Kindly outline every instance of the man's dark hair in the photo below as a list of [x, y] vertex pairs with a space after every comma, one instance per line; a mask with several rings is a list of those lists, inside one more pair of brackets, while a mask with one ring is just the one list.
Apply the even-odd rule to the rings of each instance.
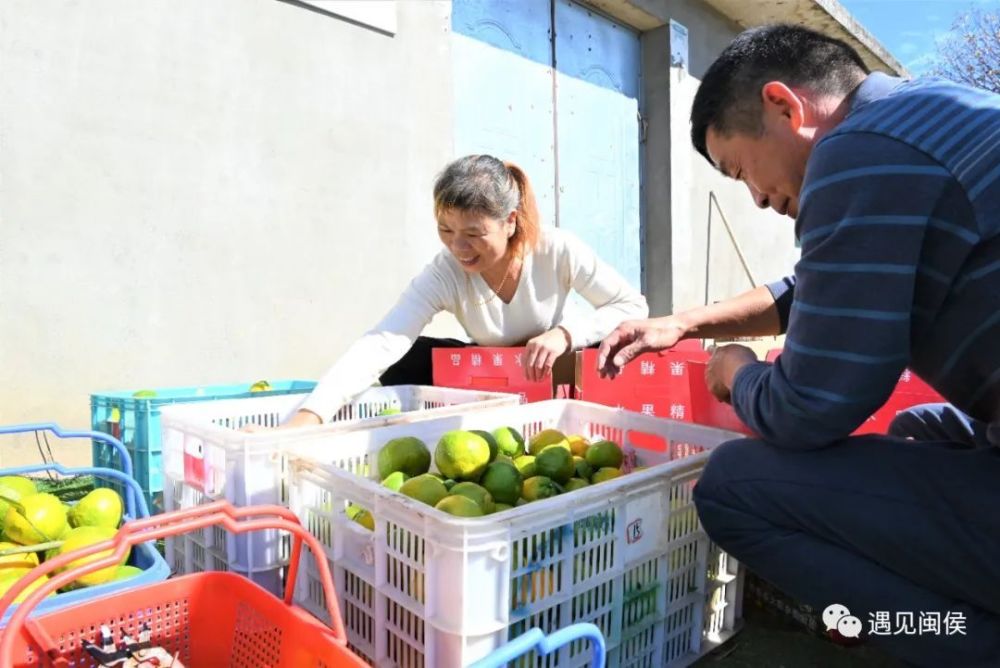
[[711, 162], [706, 145], [706, 135], [709, 128], [725, 136], [737, 131], [757, 136], [762, 132], [761, 89], [767, 82], [777, 80], [791, 87], [807, 87], [819, 93], [845, 95], [851, 92], [869, 72], [859, 54], [845, 42], [799, 26], [776, 24], [749, 29], [739, 34], [708, 69], [695, 96], [691, 113], [691, 136], [695, 149]]

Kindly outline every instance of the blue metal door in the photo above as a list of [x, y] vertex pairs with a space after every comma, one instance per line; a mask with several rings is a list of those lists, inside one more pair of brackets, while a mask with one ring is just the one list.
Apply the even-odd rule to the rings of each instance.
[[486, 153], [517, 163], [526, 171], [535, 189], [543, 224], [555, 224], [555, 169], [553, 104], [551, 54], [551, 10], [548, 2], [535, 0], [454, 0], [452, 9], [455, 133], [455, 157], [476, 153]]
[[595, 249], [602, 258], [618, 269], [633, 286], [641, 288], [641, 242], [639, 198], [640, 175], [639, 132], [640, 48], [638, 34], [574, 2], [567, 0], [555, 0], [555, 37], [558, 191], [558, 218], [560, 227], [570, 230]]
[[486, 152], [518, 162], [527, 172], [536, 187], [543, 223], [555, 224], [576, 234], [636, 287], [641, 287], [641, 240], [639, 198], [640, 169], [639, 136], [640, 47], [638, 34], [579, 4], [565, 0], [454, 0], [452, 7], [456, 155]]

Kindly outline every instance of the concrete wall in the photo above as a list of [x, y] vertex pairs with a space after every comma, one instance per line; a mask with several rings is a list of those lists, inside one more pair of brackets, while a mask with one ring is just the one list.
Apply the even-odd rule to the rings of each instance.
[[[745, 187], [720, 175], [692, 148], [689, 136], [689, 112], [701, 75], [741, 28], [698, 0], [641, 0], [643, 10], [663, 21], [675, 20], [688, 29], [689, 64], [687, 71], [670, 66], [670, 37], [669, 24], [646, 32], [643, 37], [645, 111], [649, 124], [646, 152], [646, 178], [645, 185], [647, 290], [653, 314], [663, 314], [727, 298], [752, 287], [719, 215], [725, 216], [758, 284], [781, 276], [790, 271], [798, 255], [793, 236], [793, 222], [770, 211], [758, 211]], [[719, 206], [709, 206], [710, 193], [716, 196]]]
[[[0, 5], [0, 281], [0, 423], [52, 419], [78, 428], [89, 424], [88, 394], [96, 390], [318, 376], [351, 341], [383, 314], [409, 280], [439, 247], [432, 220], [430, 190], [434, 175], [452, 156], [449, 2], [398, 2], [398, 32], [389, 35], [300, 6], [274, 0], [87, 0], [7, 0]], [[22, 460], [5, 443], [0, 445], [0, 466]], [[77, 462], [90, 460], [88, 446], [75, 448]]]

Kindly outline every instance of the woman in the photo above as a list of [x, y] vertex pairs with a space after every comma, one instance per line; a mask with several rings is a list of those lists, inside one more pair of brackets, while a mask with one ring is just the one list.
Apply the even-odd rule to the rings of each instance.
[[[526, 346], [525, 370], [528, 380], [547, 378], [557, 357], [570, 350], [596, 344], [624, 320], [647, 317], [649, 309], [644, 298], [588, 247], [564, 230], [540, 227], [535, 198], [527, 176], [516, 166], [486, 155], [471, 155], [450, 163], [438, 178], [433, 190], [438, 233], [445, 248], [414, 280], [381, 322], [355, 342], [322, 378], [315, 389], [285, 426], [316, 425], [330, 420], [341, 407], [379, 378], [383, 385], [431, 384], [430, 348], [461, 345], [459, 341], [427, 339], [418, 335], [437, 312], [452, 312], [477, 346]], [[571, 290], [575, 290], [597, 309], [584, 317], [572, 317], [564, 313]]]

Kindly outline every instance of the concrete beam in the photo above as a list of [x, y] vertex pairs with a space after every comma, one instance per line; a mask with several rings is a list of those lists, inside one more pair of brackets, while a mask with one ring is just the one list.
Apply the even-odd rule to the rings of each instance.
[[[871, 69], [904, 76], [909, 75], [904, 66], [836, 0], [698, 0], [742, 28], [746, 28], [777, 22], [802, 25], [843, 40], [856, 49]], [[671, 0], [588, 0], [588, 4], [621, 22], [643, 32], [652, 30], [669, 22]]]

